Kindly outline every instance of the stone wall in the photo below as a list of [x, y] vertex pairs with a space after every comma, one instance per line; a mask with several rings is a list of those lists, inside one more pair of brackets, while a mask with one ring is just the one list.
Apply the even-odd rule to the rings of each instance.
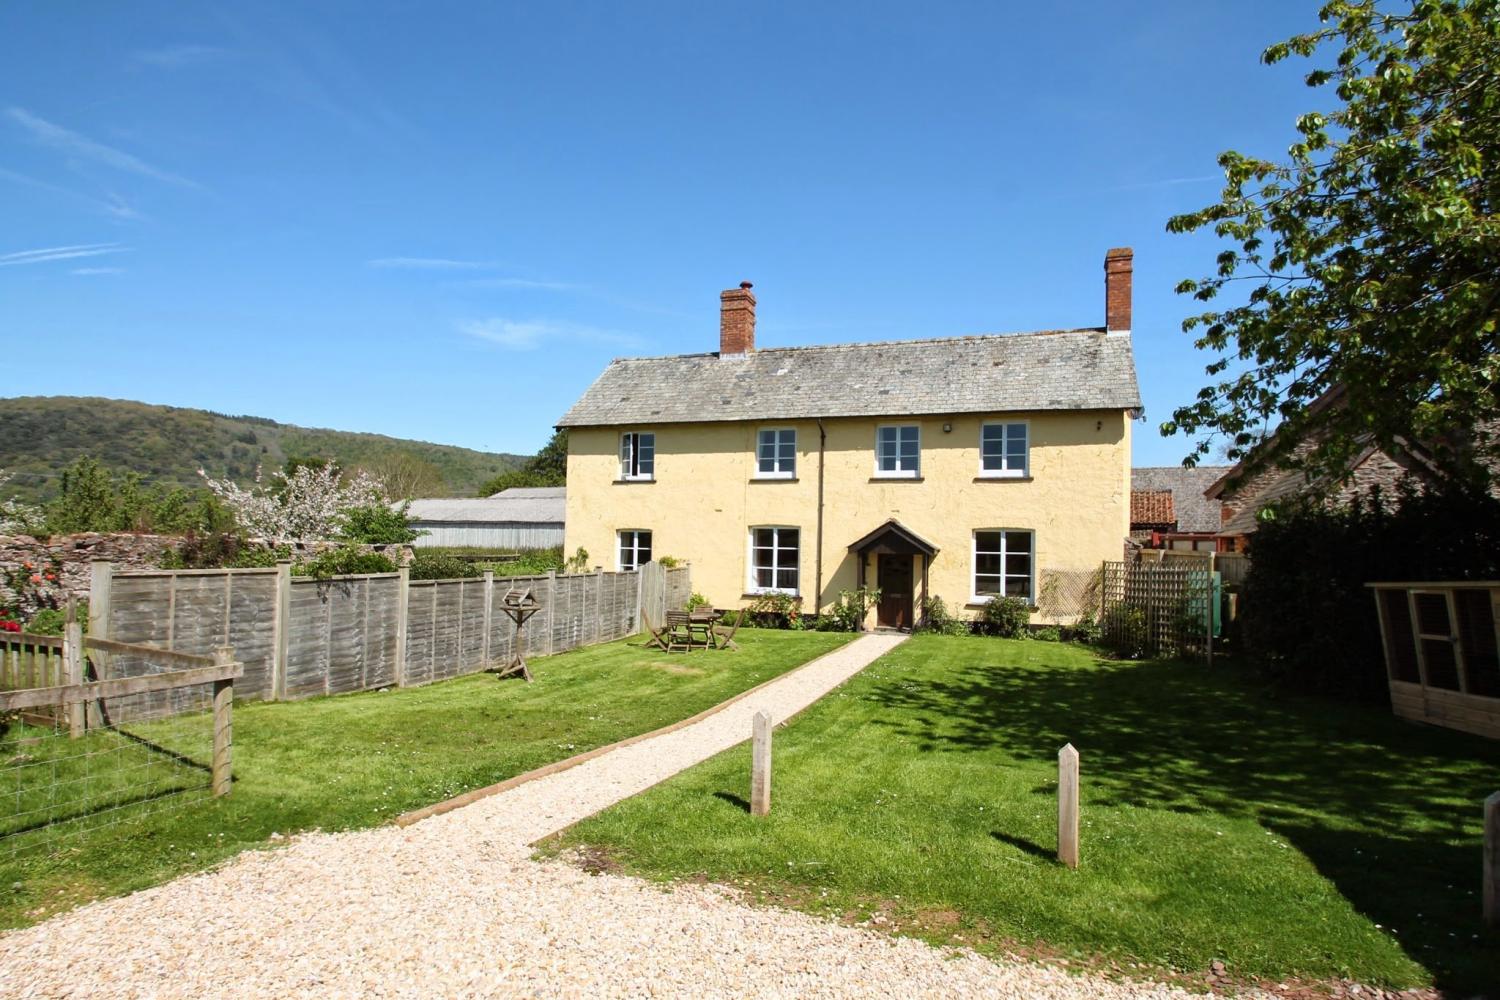
[[[60, 604], [70, 594], [84, 601], [88, 596], [91, 560], [105, 559], [114, 563], [114, 572], [121, 573], [158, 568], [163, 551], [177, 546], [183, 540], [178, 536], [126, 533], [78, 533], [40, 539], [25, 535], [0, 535], [0, 606], [10, 605], [18, 596], [5, 584], [8, 578], [29, 563], [35, 575], [41, 576], [43, 593], [53, 595]], [[292, 560], [301, 560], [342, 544], [334, 541], [299, 541], [289, 543]], [[403, 545], [369, 545], [360, 547], [375, 552], [383, 552], [399, 564]], [[55, 565], [58, 569], [56, 581], [46, 579]]]

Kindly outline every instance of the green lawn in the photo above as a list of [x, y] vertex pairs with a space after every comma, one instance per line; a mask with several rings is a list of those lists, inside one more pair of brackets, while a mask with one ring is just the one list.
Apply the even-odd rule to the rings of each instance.
[[[1370, 984], [1478, 990], [1500, 982], [1500, 935], [1480, 930], [1481, 802], [1500, 786], [1500, 747], [1485, 740], [1396, 721], [1387, 711], [1277, 695], [1222, 666], [1102, 661], [1085, 648], [1049, 643], [919, 635], [776, 733], [772, 815], [756, 819], [746, 813], [749, 747], [734, 749], [568, 830], [559, 846], [590, 846], [589, 854], [644, 876], [738, 882], [789, 905], [850, 916], [880, 912], [888, 927], [995, 951], [1016, 945], [1116, 966], [1133, 960], [1197, 975], [1218, 958], [1238, 977], [1352, 977]], [[1057, 750], [1069, 740], [1081, 751], [1082, 867], [1072, 872], [1055, 863]]]
[[[144, 816], [55, 841], [55, 849], [16, 850], [18, 839], [0, 840], [0, 926], [22, 925], [86, 900], [138, 889], [216, 862], [247, 847], [266, 846], [272, 832], [355, 829], [385, 822], [398, 814], [693, 715], [836, 647], [851, 636], [741, 629], [736, 652], [668, 654], [644, 649], [637, 638], [533, 660], [534, 684], [482, 674], [412, 689], [364, 693], [280, 704], [237, 703], [234, 715], [235, 786], [230, 796]], [[163, 724], [128, 727], [138, 735], [153, 739]], [[193, 727], [175, 719], [169, 747]], [[23, 743], [19, 749], [33, 756], [47, 750]], [[48, 742], [66, 752], [66, 740]]]

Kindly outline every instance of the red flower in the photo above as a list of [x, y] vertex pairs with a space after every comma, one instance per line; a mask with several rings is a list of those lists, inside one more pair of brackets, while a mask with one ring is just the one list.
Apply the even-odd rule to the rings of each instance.
[[21, 632], [21, 627], [19, 623], [9, 620], [0, 621], [0, 631], [6, 631], [16, 633]]
[[33, 574], [30, 579], [30, 582], [34, 584], [40, 584], [42, 581], [41, 575]]

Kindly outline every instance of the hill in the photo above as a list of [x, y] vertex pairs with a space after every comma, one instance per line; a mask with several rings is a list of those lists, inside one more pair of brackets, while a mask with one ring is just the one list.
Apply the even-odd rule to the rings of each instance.
[[258, 465], [268, 472], [279, 469], [288, 458], [328, 458], [345, 468], [402, 469], [420, 494], [471, 496], [482, 482], [520, 465], [527, 456], [493, 453], [371, 434], [300, 427], [254, 416], [231, 416], [207, 411], [91, 397], [0, 397], [0, 468], [16, 474], [5, 489], [33, 502], [55, 493], [59, 473], [81, 456], [91, 456], [110, 469], [138, 472], [146, 482], [199, 486], [198, 467], [214, 476], [252, 482]]

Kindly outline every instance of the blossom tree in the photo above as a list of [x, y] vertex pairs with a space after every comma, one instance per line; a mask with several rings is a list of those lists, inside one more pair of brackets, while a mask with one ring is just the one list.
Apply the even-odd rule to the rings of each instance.
[[352, 511], [389, 504], [380, 486], [372, 476], [364, 471], [346, 479], [337, 466], [330, 463], [325, 465], [299, 465], [290, 473], [274, 472], [269, 483], [264, 481], [258, 470], [255, 486], [247, 489], [227, 479], [215, 481], [202, 469], [198, 470], [207, 487], [233, 511], [242, 529], [252, 535], [268, 539], [328, 539], [342, 535]]
[[[44, 520], [43, 511], [38, 507], [25, 503], [14, 497], [0, 500], [0, 535], [19, 534], [30, 534], [40, 529]], [[12, 475], [0, 470], [0, 487], [11, 479]]]

